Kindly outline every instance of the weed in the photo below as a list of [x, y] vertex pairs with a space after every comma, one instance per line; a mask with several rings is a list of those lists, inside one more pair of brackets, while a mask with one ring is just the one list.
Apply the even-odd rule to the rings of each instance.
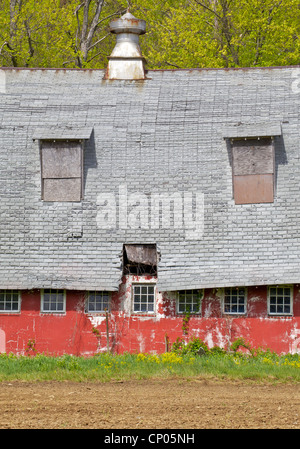
[[27, 345], [25, 352], [27, 353], [25, 354], [29, 356], [31, 355], [35, 355], [36, 353], [36, 343], [34, 339], [29, 339]]
[[[165, 378], [169, 376], [184, 379], [202, 376], [205, 380], [206, 376], [222, 379], [243, 379], [290, 382], [300, 382], [300, 354], [279, 355], [267, 349], [253, 348], [242, 339], [237, 339], [230, 347], [228, 351], [216, 346], [210, 349], [201, 339], [194, 337], [188, 342], [178, 338], [173, 344], [170, 351], [162, 354], [152, 354], [142, 353], [134, 354], [126, 353], [118, 355], [104, 352], [91, 357], [65, 355], [57, 357], [52, 357], [34, 352], [35, 357], [19, 356], [12, 354], [0, 354], [0, 382], [6, 380], [24, 380], [28, 381], [45, 380], [71, 380], [75, 382], [90, 381], [106, 381], [115, 380]], [[31, 352], [35, 346], [31, 341], [29, 347]], [[246, 351], [239, 351], [239, 348], [250, 350], [251, 356]], [[199, 351], [204, 355], [199, 357]]]

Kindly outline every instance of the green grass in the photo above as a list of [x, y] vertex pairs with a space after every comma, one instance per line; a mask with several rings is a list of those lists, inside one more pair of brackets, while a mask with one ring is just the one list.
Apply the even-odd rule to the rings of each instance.
[[77, 382], [94, 381], [104, 382], [122, 380], [173, 378], [206, 378], [229, 379], [281, 382], [300, 382], [300, 355], [293, 355], [289, 354], [282, 356], [266, 351], [253, 355], [237, 352], [230, 353], [220, 352], [209, 352], [205, 355], [199, 356], [192, 353], [181, 354], [177, 352], [171, 352], [159, 355], [143, 354], [130, 354], [114, 355], [105, 353], [91, 357], [81, 357], [66, 355], [59, 357], [52, 357], [41, 354], [33, 356], [17, 356], [10, 354], [0, 354], [0, 381], [11, 381], [15, 380], [26, 381], [62, 381], [69, 380]]

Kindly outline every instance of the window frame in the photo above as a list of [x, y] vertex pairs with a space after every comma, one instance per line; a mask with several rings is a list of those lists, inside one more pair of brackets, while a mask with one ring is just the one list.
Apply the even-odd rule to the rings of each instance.
[[[0, 309], [0, 314], [13, 314], [20, 313], [21, 311], [21, 295], [19, 290], [9, 289], [1, 289], [0, 291], [0, 295], [3, 294], [5, 295], [4, 299], [3, 297], [3, 301], [4, 307], [6, 303], [6, 293], [9, 292], [13, 295], [13, 294], [17, 294], [18, 296], [17, 303], [18, 307], [17, 310], [12, 310], [14, 309], [9, 310], [5, 309]], [[11, 303], [12, 305], [14, 301], [12, 299]], [[1, 303], [2, 302], [0, 298], [0, 305]]]
[[[154, 282], [142, 282], [138, 283], [132, 283], [132, 293], [131, 297], [132, 307], [132, 313], [135, 315], [149, 315], [154, 316], [156, 313], [156, 283]], [[137, 287], [141, 287], [139, 288], [146, 287], [153, 287], [153, 310], [151, 311], [148, 306], [149, 301], [147, 300], [146, 305], [147, 303], [147, 310], [144, 311], [140, 310], [135, 310], [135, 288]], [[140, 297], [142, 294], [142, 292], [140, 292]], [[147, 290], [147, 295], [149, 294]], [[140, 303], [141, 305], [141, 300]]]
[[[204, 290], [202, 289], [185, 289], [187, 290], [182, 290], [177, 292], [176, 305], [176, 310], [177, 314], [183, 315], [189, 313], [198, 316], [202, 314], [202, 302], [204, 295]], [[184, 291], [185, 297], [185, 305], [187, 305], [186, 300], [186, 295], [190, 293], [186, 292], [197, 292], [198, 297], [197, 299], [199, 302], [199, 309], [198, 311], [190, 310], [190, 311], [185, 308], [185, 310], [180, 310], [180, 296]], [[196, 300], [194, 301], [192, 297], [192, 301], [191, 305], [196, 304]], [[194, 295], [194, 293], [190, 294]]]
[[[83, 194], [84, 162], [84, 145], [82, 139], [51, 139], [41, 139], [39, 145], [40, 152], [41, 180], [41, 199], [46, 202], [81, 202], [83, 199]], [[53, 150], [55, 151], [56, 147], [70, 144], [77, 144], [79, 148], [80, 152], [80, 176], [68, 176], [64, 177], [60, 176], [54, 177], [45, 176], [44, 172], [43, 149], [47, 149], [51, 143], [54, 145]], [[80, 180], [80, 199], [45, 199], [45, 181], [50, 180], [54, 181], [60, 180], [64, 181], [67, 180], [76, 180]]]
[[[85, 297], [85, 313], [88, 314], [105, 314], [106, 312], [110, 313], [111, 309], [111, 293], [107, 291], [101, 291], [95, 290], [90, 291], [90, 290], [86, 292]], [[108, 307], [107, 309], [103, 308], [98, 310], [89, 310], [90, 296], [90, 294], [101, 294], [101, 298], [100, 300], [102, 307], [104, 302], [103, 297], [104, 293], [105, 294], [109, 297], [107, 301]], [[94, 301], [96, 304], [96, 298], [95, 296]]]
[[[66, 290], [62, 289], [55, 289], [49, 288], [51, 289], [46, 288], [41, 290], [41, 305], [40, 309], [41, 313], [50, 314], [65, 314], [66, 312]], [[62, 292], [63, 296], [63, 306], [62, 310], [45, 310], [44, 307], [45, 291], [50, 291], [50, 293], [55, 291], [56, 293], [58, 292]], [[50, 307], [51, 302], [50, 300], [49, 305]]]
[[[223, 295], [222, 308], [222, 313], [225, 315], [246, 315], [247, 313], [247, 288], [245, 287], [224, 287]], [[238, 310], [239, 304], [238, 300], [239, 294], [239, 290], [244, 290], [244, 302], [243, 307], [244, 305], [244, 311], [242, 312]], [[237, 290], [237, 300], [236, 305], [237, 307], [237, 311], [233, 311], [232, 308], [235, 304], [235, 303], [232, 302], [232, 294], [233, 290]], [[225, 310], [225, 306], [226, 306], [225, 302], [226, 298], [226, 290], [230, 290], [230, 301], [229, 306], [230, 310], [228, 311]]]
[[[231, 146], [232, 183], [232, 196], [236, 205], [265, 204], [273, 204], [276, 196], [275, 175], [275, 149], [274, 138], [271, 136], [256, 136], [258, 137], [230, 138]], [[265, 146], [268, 146], [271, 152], [271, 158], [268, 163], [272, 165], [272, 172], [269, 168], [266, 170], [254, 170], [255, 172], [249, 173], [249, 168], [242, 168], [242, 173], [240, 172], [241, 168], [238, 161], [242, 160], [238, 156], [238, 149], [244, 146], [245, 142], [247, 142], [249, 146], [248, 150], [250, 150], [251, 146], [256, 146], [259, 153], [259, 146], [265, 142]], [[259, 197], [255, 197], [257, 194], [251, 193], [254, 195], [252, 200], [241, 197], [239, 184], [244, 177], [243, 183], [250, 182], [251, 186], [263, 183], [265, 187], [271, 182], [270, 179], [272, 179], [272, 198], [263, 198], [262, 193], [264, 190], [260, 191]], [[253, 145], [253, 141], [261, 142], [259, 143], [261, 144]], [[250, 189], [248, 185], [248, 192]], [[270, 190], [268, 194], [271, 194]]]
[[[268, 310], [268, 315], [272, 317], [281, 316], [293, 316], [293, 286], [291, 285], [281, 284], [283, 285], [274, 285], [268, 286], [267, 304]], [[288, 289], [290, 290], [290, 294], [289, 303], [290, 311], [288, 312], [271, 312], [271, 289]], [[277, 311], [277, 307], [281, 305], [277, 303], [278, 295], [276, 291], [276, 304], [273, 304], [275, 305]], [[284, 299], [284, 291], [283, 293], [283, 301]], [[282, 305], [284, 308], [284, 303]]]

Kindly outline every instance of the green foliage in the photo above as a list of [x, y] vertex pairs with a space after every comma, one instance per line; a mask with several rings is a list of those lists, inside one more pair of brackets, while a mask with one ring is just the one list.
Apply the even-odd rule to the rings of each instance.
[[[127, 2], [123, 1], [111, 0], [104, 3], [101, 13], [101, 17], [94, 33], [87, 55], [83, 55], [83, 48], [82, 43], [90, 29], [96, 10], [98, 0], [92, 0], [89, 4], [87, 27], [87, 34], [83, 31], [84, 7], [78, 8], [83, 3], [77, 0], [0, 0], [0, 64], [4, 66], [25, 67], [64, 67], [73, 68], [78, 66], [87, 68], [104, 67], [107, 63], [107, 57], [110, 53], [114, 44], [114, 37], [109, 34], [109, 23], [113, 14], [124, 12]], [[99, 45], [93, 45], [99, 41]]]
[[[37, 353], [33, 356], [17, 356], [13, 354], [0, 354], [0, 381], [24, 380], [29, 381], [47, 381], [52, 380], [61, 381], [70, 380], [75, 382], [94, 381], [108, 382], [107, 381], [174, 377], [181, 378], [208, 377], [226, 379], [252, 379], [257, 381], [300, 382], [300, 354], [279, 355], [269, 350], [252, 350], [253, 356], [250, 356], [244, 352], [227, 352], [217, 347], [209, 349], [205, 343], [198, 339], [194, 338], [189, 345], [185, 345], [184, 350], [180, 340], [175, 341], [173, 351], [161, 354], [132, 354], [126, 353], [119, 355], [104, 353], [89, 357], [67, 355], [52, 357]], [[200, 348], [204, 351], [204, 355], [197, 355]]]
[[[134, 16], [147, 21], [147, 34], [142, 36], [140, 42], [149, 69], [221, 67], [278, 66], [299, 64], [300, 42], [300, 9], [298, 0], [213, 0], [115, 0], [107, 0], [103, 4], [97, 25], [93, 31], [93, 37], [89, 43], [87, 37], [97, 11], [98, 0], [85, 1], [73, 0], [0, 0], [0, 64], [4, 66], [27, 67], [62, 67], [105, 68], [116, 39], [109, 33], [109, 24], [111, 19], [124, 13], [129, 3]], [[85, 14], [87, 18], [87, 28], [83, 25]]]
[[144, 39], [143, 49], [150, 68], [238, 67], [284, 65], [293, 65], [299, 63], [299, 49], [300, 15], [299, 2], [295, 0], [216, 0], [212, 2], [208, 0], [192, 0], [170, 1], [137, 0], [133, 3], [138, 16], [147, 20], [149, 32]]
[[182, 330], [184, 335], [187, 335], [188, 333], [189, 325], [189, 321], [191, 313], [189, 310], [188, 313], [187, 311], [183, 317], [182, 328]]
[[182, 339], [178, 337], [176, 341], [173, 343], [172, 347], [172, 351], [178, 354], [185, 355], [187, 354], [196, 355], [199, 351], [201, 347], [207, 355], [209, 352], [208, 346], [201, 340], [199, 338], [195, 337], [194, 337], [187, 343]]
[[69, 2], [54, 2], [50, 0], [37, 1], [31, 0], [22, 1], [20, 0], [11, 1], [7, 0], [2, 0], [0, 15], [0, 33], [1, 63], [3, 66], [42, 67], [57, 67], [62, 65], [62, 63], [72, 50], [74, 30], [75, 24], [73, 13], [73, 5]]
[[236, 353], [240, 348], [243, 348], [249, 351], [252, 356], [253, 354], [253, 352], [251, 347], [250, 344], [245, 341], [244, 338], [239, 338], [232, 343], [230, 348], [231, 350], [232, 351]]

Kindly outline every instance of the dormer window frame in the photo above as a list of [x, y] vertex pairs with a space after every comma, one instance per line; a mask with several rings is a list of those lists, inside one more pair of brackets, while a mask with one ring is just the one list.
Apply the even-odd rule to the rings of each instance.
[[[41, 174], [41, 200], [48, 202], [81, 202], [83, 198], [83, 153], [84, 142], [80, 139], [40, 139], [40, 152]], [[45, 150], [49, 153], [51, 152], [51, 143], [53, 146], [53, 152], [73, 150], [77, 160], [76, 163], [78, 164], [77, 175], [70, 175], [71, 169], [68, 177], [68, 172], [61, 174], [56, 177], [55, 174], [48, 177], [45, 172], [52, 171], [45, 168]], [[50, 183], [56, 188], [55, 184], [58, 184], [58, 190], [61, 179], [62, 190], [57, 198], [54, 193], [45, 192], [49, 186], [46, 187], [46, 182]], [[73, 186], [77, 187], [77, 192], [74, 192], [74, 197], [68, 188]], [[72, 157], [70, 157], [70, 165], [73, 165]], [[63, 184], [65, 185], [65, 192], [63, 188]], [[80, 184], [79, 188], [75, 184]], [[62, 149], [58, 149], [60, 145]], [[62, 167], [59, 171], [63, 171]]]
[[[48, 128], [38, 128], [32, 137], [33, 141], [38, 140], [39, 145], [41, 184], [41, 200], [48, 202], [81, 202], [84, 197], [84, 153], [85, 143], [90, 139], [94, 129], [91, 127], [70, 126], [64, 125], [62, 126], [52, 126]], [[51, 150], [51, 143], [57, 147], [64, 144], [68, 147], [73, 145], [74, 155], [74, 162], [78, 167], [77, 174], [73, 164], [72, 157], [66, 153], [62, 155], [61, 164], [59, 160], [52, 155], [53, 165], [53, 172], [45, 170], [43, 148], [45, 149], [46, 145], [50, 146]], [[50, 180], [57, 180], [64, 179], [68, 181], [64, 183], [52, 181], [53, 189], [52, 196], [45, 193], [45, 179]], [[51, 163], [51, 151], [48, 151], [48, 162]], [[76, 178], [81, 185], [76, 187], [76, 182], [70, 182]], [[75, 190], [74, 196], [72, 196], [72, 184]], [[69, 156], [70, 165], [68, 168], [68, 157]], [[59, 190], [65, 184], [60, 193]], [[76, 153], [76, 142], [78, 146]], [[55, 147], [53, 151], [55, 154]], [[57, 191], [59, 194], [56, 196]]]
[[[225, 124], [223, 131], [223, 138], [227, 144], [227, 149], [231, 167], [232, 177], [232, 197], [236, 205], [270, 203], [274, 203], [276, 196], [276, 171], [275, 146], [276, 138], [282, 138], [282, 126], [279, 120], [270, 120], [270, 121], [246, 123], [241, 122]], [[237, 142], [240, 142], [241, 151], [237, 163], [234, 157], [234, 153], [239, 153], [234, 150], [234, 146], [238, 148]], [[241, 143], [249, 143], [249, 148]], [[261, 144], [265, 141], [265, 145]]]
[[[242, 137], [230, 138], [232, 170], [232, 180], [233, 198], [236, 205], [249, 204], [274, 203], [276, 191], [275, 186], [275, 149], [273, 136], [253, 137]], [[244, 152], [250, 154], [249, 158], [243, 163], [241, 155], [237, 156], [240, 148], [240, 153]], [[259, 160], [257, 166], [255, 159]]]

